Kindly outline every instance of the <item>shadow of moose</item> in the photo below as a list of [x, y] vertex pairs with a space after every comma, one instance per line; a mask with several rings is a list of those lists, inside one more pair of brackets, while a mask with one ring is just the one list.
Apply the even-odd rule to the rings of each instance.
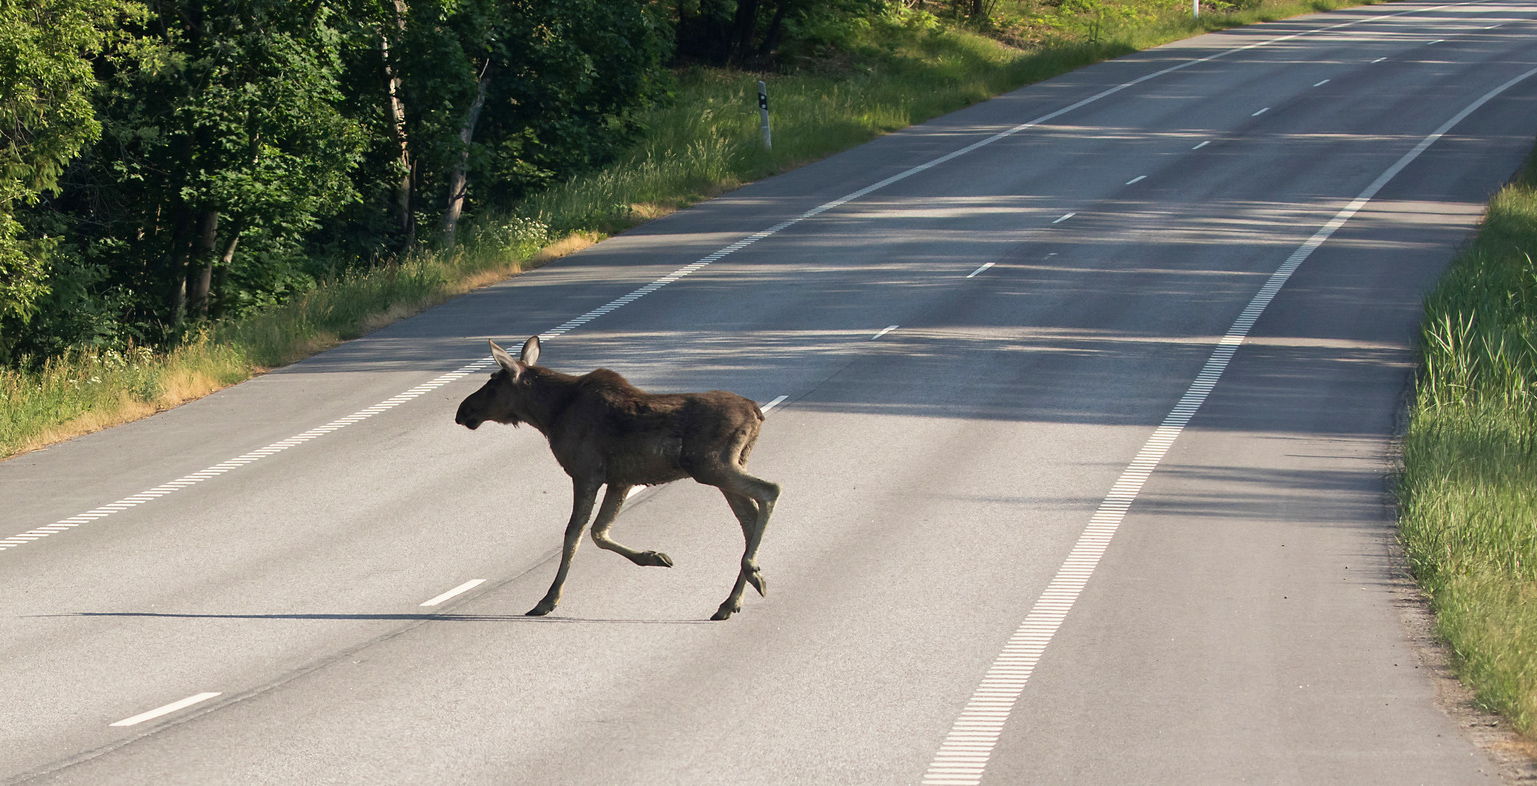
[[492, 341], [489, 346], [500, 367], [485, 385], [460, 403], [455, 422], [473, 430], [486, 421], [515, 425], [528, 422], [546, 436], [555, 458], [574, 482], [573, 510], [566, 528], [560, 565], [550, 591], [527, 615], [544, 616], [555, 608], [600, 486], [608, 486], [591, 531], [596, 546], [621, 554], [639, 566], [671, 567], [673, 561], [663, 552], [633, 550], [609, 538], [608, 532], [632, 488], [689, 478], [720, 489], [743, 529], [746, 545], [735, 586], [711, 619], [724, 620], [740, 610], [745, 586], [749, 583], [763, 596], [767, 588], [756, 561], [756, 553], [781, 488], [747, 473], [744, 468], [765, 416], [750, 399], [725, 391], [677, 394], [653, 394], [642, 391], [611, 370], [600, 368], [578, 377], [537, 366], [541, 345], [536, 335], [526, 342], [517, 360]]

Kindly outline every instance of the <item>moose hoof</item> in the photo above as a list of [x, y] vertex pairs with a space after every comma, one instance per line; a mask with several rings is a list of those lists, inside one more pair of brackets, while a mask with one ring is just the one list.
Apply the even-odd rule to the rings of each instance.
[[642, 556], [645, 560], [644, 564], [649, 566], [668, 567], [672, 567], [673, 563], [670, 557], [664, 553], [653, 551], [647, 551]]
[[755, 571], [748, 575], [748, 581], [760, 595], [766, 597], [766, 581], [759, 572]]
[[740, 602], [734, 603], [729, 600], [723, 603], [717, 612], [710, 618], [715, 621], [720, 621], [728, 619], [736, 612], [740, 611], [741, 607]]
[[533, 608], [527, 612], [526, 616], [543, 616], [548, 614], [554, 609], [555, 604], [550, 602], [542, 601]]

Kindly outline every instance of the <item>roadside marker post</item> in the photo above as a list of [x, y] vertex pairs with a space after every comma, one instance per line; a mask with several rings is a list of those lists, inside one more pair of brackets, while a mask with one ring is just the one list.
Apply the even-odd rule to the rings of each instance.
[[759, 105], [761, 117], [761, 126], [765, 149], [772, 150], [771, 133], [767, 91], [765, 82], [760, 80], [757, 84], [758, 90]]

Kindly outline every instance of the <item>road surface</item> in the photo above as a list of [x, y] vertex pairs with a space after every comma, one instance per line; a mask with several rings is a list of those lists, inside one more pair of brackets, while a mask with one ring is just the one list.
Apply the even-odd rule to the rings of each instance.
[[[170, 412], [0, 463], [0, 781], [55, 784], [360, 783], [1496, 783], [1495, 766], [1439, 707], [1398, 616], [1386, 485], [1421, 297], [1475, 225], [1484, 201], [1524, 160], [1537, 127], [1537, 3], [1377, 4], [1208, 35], [1094, 66], [985, 102], [650, 223], [568, 258]], [[771, 407], [751, 468], [785, 488], [759, 557], [771, 591], [725, 623], [708, 622], [736, 575], [742, 534], [715, 490], [684, 482], [634, 497], [613, 531], [621, 543], [670, 553], [675, 568], [639, 568], [586, 542], [552, 617], [522, 617], [549, 586], [571, 485], [533, 429], [456, 427], [454, 407], [485, 379], [486, 338], [513, 345], [543, 333], [543, 364], [569, 372], [609, 366], [648, 390], [732, 389]]]

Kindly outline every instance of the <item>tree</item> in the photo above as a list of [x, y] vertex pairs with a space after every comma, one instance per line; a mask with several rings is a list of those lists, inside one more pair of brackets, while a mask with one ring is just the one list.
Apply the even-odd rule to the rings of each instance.
[[297, 244], [320, 220], [358, 197], [349, 175], [358, 163], [363, 140], [361, 129], [338, 110], [342, 95], [337, 83], [341, 37], [335, 26], [336, 11], [324, 1], [305, 5], [274, 0], [210, 3], [199, 0], [159, 0], [150, 4], [155, 16], [140, 33], [157, 44], [152, 53], [107, 74], [99, 100], [105, 134], [86, 159], [67, 205], [85, 230], [88, 252], [112, 267], [115, 279], [141, 293], [140, 315], [176, 330], [188, 314], [208, 315], [217, 269], [230, 267], [241, 239], [256, 235], [269, 247]]
[[44, 193], [58, 189], [60, 175], [73, 157], [101, 134], [90, 100], [96, 84], [91, 62], [115, 41], [113, 33], [124, 18], [142, 18], [142, 5], [104, 0], [32, 0], [28, 2], [0, 2], [0, 362], [7, 358], [19, 327], [26, 324], [36, 312], [38, 300], [48, 292], [45, 243], [27, 242], [14, 212], [18, 205], [34, 204]]
[[440, 220], [445, 244], [452, 245], [460, 216], [471, 206], [511, 202], [534, 188], [605, 161], [637, 132], [633, 117], [660, 92], [661, 65], [670, 48], [670, 32], [644, 0], [424, 0], [412, 4], [400, 61], [416, 193], [445, 193]]

